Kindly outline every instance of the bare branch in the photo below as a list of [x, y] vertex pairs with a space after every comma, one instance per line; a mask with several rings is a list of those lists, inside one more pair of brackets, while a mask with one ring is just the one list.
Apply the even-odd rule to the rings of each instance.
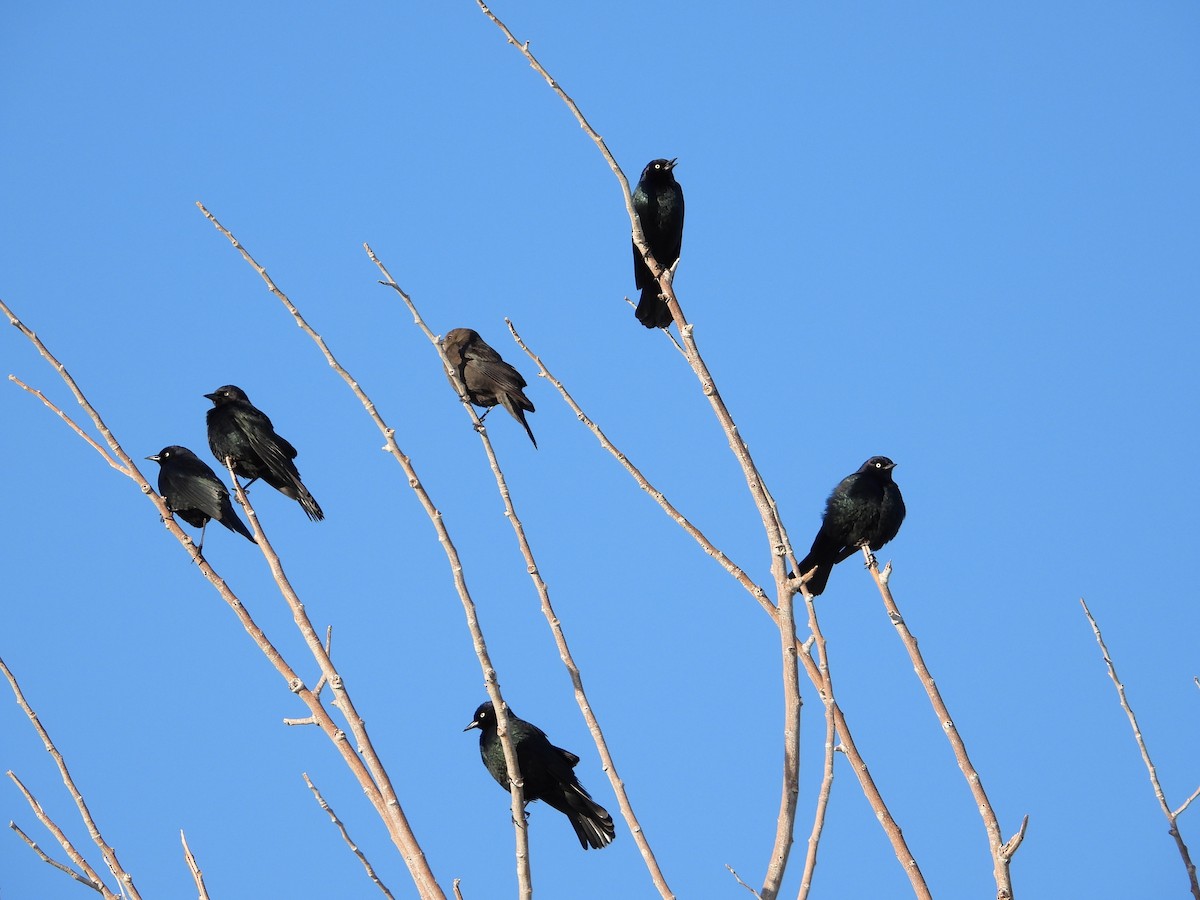
[[63, 872], [82, 884], [100, 893], [104, 893], [101, 885], [80, 874], [66, 865], [51, 858], [14, 822], [10, 821], [8, 826], [17, 833], [21, 838], [39, 857], [42, 861]]
[[834, 776], [834, 757], [837, 720], [832, 683], [826, 656], [827, 651], [825, 639], [818, 622], [812, 596], [804, 591], [803, 596], [808, 616], [808, 621], [811, 637], [799, 651], [807, 663], [813, 662], [808, 650], [810, 643], [817, 651], [816, 665], [819, 672], [819, 692], [824, 705], [825, 733], [822, 779], [814, 812], [814, 819], [807, 845], [805, 863], [797, 900], [806, 900], [810, 892], [815, 871], [819, 842], [822, 833]]
[[205, 885], [202, 872], [188, 844], [183, 830], [181, 828], [180, 835], [186, 862], [197, 887], [199, 900], [209, 900], [209, 895]]
[[[859, 752], [844, 716], [834, 697], [827, 665], [818, 666], [797, 640], [798, 655], [810, 680], [819, 691], [826, 706], [826, 715], [832, 715], [841, 745], [865, 795], [885, 832], [918, 897], [927, 898], [931, 896], [918, 865], [871, 775], [868, 765]], [[590, 429], [604, 447], [651, 497], [655, 499], [666, 514], [696, 540], [705, 553], [714, 558], [758, 603], [773, 620], [778, 621], [778, 610], [768, 598], [764, 589], [754, 583], [742, 569], [734, 564], [718, 549], [644, 477], [641, 472], [580, 407], [559, 380], [547, 368], [541, 358], [530, 349], [509, 322], [509, 328], [518, 344], [538, 367], [540, 375], [554, 385], [578, 419]], [[814, 610], [810, 608], [810, 628], [819, 633]]]
[[313, 794], [320, 807], [327, 813], [347, 844], [363, 866], [368, 876], [386, 897], [393, 898], [392, 894], [379, 878], [363, 853], [350, 837], [344, 825], [312, 782], [306, 772], [302, 774], [304, 781]]
[[725, 868], [732, 874], [738, 884], [744, 888], [757, 898], [761, 899], [759, 893], [752, 887], [743, 881], [735, 870], [729, 865], [725, 863]]
[[[20, 329], [34, 342], [40, 353], [58, 372], [105, 439], [116, 458], [124, 463], [126, 473], [155, 506], [165, 526], [187, 551], [203, 576], [210, 582], [234, 613], [245, 630], [287, 683], [289, 689], [307, 706], [324, 733], [332, 740], [384, 822], [394, 843], [400, 851], [422, 897], [440, 900], [445, 897], [410, 829], [389, 782], [385, 782], [387, 793], [382, 793], [363, 760], [357, 755], [318, 698], [308, 688], [259, 627], [239, 599], [200, 553], [191, 539], [177, 524], [164, 501], [142, 476], [133, 460], [120, 445], [64, 367], [30, 330], [19, 324]], [[16, 316], [0, 301], [0, 308], [16, 323]], [[55, 412], [60, 412], [50, 401], [45, 402]]]
[[15, 375], [10, 374], [9, 379], [24, 390], [36, 396], [48, 407], [53, 411], [80, 437], [101, 455], [110, 466], [125, 475], [131, 474], [123, 466], [113, 459], [111, 455], [102, 447], [75, 422], [59, 408], [45, 397], [41, 391], [31, 387]]
[[1200, 796], [1200, 787], [1198, 787], [1183, 803], [1180, 807], [1173, 811], [1172, 816], [1176, 818], [1185, 811], [1198, 796]]
[[572, 682], [576, 701], [585, 719], [623, 814], [656, 887], [664, 898], [674, 897], [634, 811], [600, 725], [587, 698], [579, 668], [570, 650], [561, 622], [552, 605], [548, 587], [543, 579], [487, 431], [481, 427], [473, 406], [466, 400], [467, 392], [454, 368], [449, 362], [437, 337], [427, 326], [411, 298], [396, 282], [368, 245], [364, 248], [386, 279], [383, 283], [393, 288], [402, 299], [412, 315], [415, 323], [432, 344], [474, 423], [505, 506], [505, 514], [514, 530], [520, 551], [539, 598], [541, 611], [550, 627], [557, 649]]
[[[1010, 900], [1012, 893], [1010, 866], [1011, 852], [1006, 854], [998, 820], [984, 788], [981, 778], [971, 762], [966, 746], [959, 733], [934, 679], [924, 661], [916, 640], [905, 623], [888, 585], [891, 568], [890, 562], [880, 574], [875, 558], [868, 547], [863, 546], [862, 550], [869, 570], [876, 583], [884, 602], [885, 608], [909, 655], [919, 679], [927, 694], [973, 796], [984, 824], [992, 857], [998, 900]], [[1019, 841], [1010, 850], [1015, 851]]]
[[74, 846], [62, 830], [49, 816], [36, 799], [15, 774], [10, 770], [6, 774], [16, 785], [25, 798], [37, 818], [53, 835], [69, 858], [85, 875], [91, 885], [107, 900], [116, 900], [117, 895], [106, 886], [94, 869]]
[[[1121, 707], [1126, 713], [1144, 764], [1147, 769], [1153, 791], [1163, 813], [1169, 824], [1169, 832], [1173, 837], [1186, 869], [1193, 897], [1200, 900], [1200, 884], [1197, 880], [1196, 867], [1191, 860], [1189, 850], [1177, 826], [1176, 815], [1169, 807], [1134, 713], [1128, 701], [1123, 683], [1119, 679], [1113, 663], [1099, 628], [1084, 599], [1079, 600], [1100, 648], [1110, 677], [1117, 691]], [[1194, 794], [1180, 809], [1185, 808], [1196, 795]]]
[[[101, 852], [111, 872], [132, 900], [140, 900], [140, 896], [133, 882], [132, 876], [124, 869], [117, 858], [115, 850], [105, 841], [87, 806], [83, 796], [70, 774], [63, 756], [57, 749], [39, 718], [29, 705], [15, 677], [1, 658], [0, 669], [8, 681], [19, 706], [26, 714], [58, 768], [63, 782], [75, 804], [91, 838]], [[98, 881], [92, 872], [85, 869], [91, 877]], [[33, 799], [27, 794], [27, 801]], [[16, 776], [9, 774], [15, 781]]]

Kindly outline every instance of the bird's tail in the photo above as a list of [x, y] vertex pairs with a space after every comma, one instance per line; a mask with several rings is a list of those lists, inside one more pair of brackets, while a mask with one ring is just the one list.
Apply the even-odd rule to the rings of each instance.
[[536, 450], [537, 442], [525, 416], [525, 411], [534, 411], [534, 406], [522, 393], [515, 397], [506, 392], [501, 395], [501, 402], [511, 415], [523, 426]]
[[615, 837], [615, 827], [610, 814], [602, 807], [594, 801], [582, 786], [576, 784], [567, 787], [563, 795], [566, 807], [562, 810], [568, 817], [584, 849], [600, 849], [611, 843]]
[[797, 568], [797, 574], [802, 575], [806, 574], [811, 570], [815, 569], [811, 578], [804, 585], [811, 596], [818, 597], [825, 589], [833, 567], [826, 561], [814, 558], [815, 554], [811, 553], [800, 562]]
[[636, 309], [636, 318], [647, 328], [665, 328], [672, 324], [673, 320], [668, 304], [660, 298], [658, 282], [652, 280], [650, 284], [642, 289], [640, 300]]
[[231, 507], [228, 515], [223, 517], [220, 521], [225, 527], [242, 535], [253, 543], [258, 544], [252, 533], [237, 514]]
[[301, 483], [297, 482], [297, 499], [310, 520], [315, 521], [323, 520], [324, 516], [323, 511], [315, 499], [305, 486]]

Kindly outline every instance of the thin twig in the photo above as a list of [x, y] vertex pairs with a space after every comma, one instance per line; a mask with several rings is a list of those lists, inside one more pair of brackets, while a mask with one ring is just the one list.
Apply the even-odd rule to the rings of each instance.
[[[881, 793], [874, 782], [867, 764], [859, 752], [847, 722], [834, 697], [827, 664], [817, 665], [797, 640], [798, 655], [810, 680], [821, 694], [827, 716], [832, 715], [842, 748], [865, 795], [890, 842], [917, 896], [923, 900], [931, 895], [915, 858], [907, 846], [902, 830], [891, 814]], [[734, 564], [717, 548], [669, 501], [663, 493], [652, 485], [622, 451], [611, 442], [597, 424], [586, 414], [559, 380], [547, 368], [539, 355], [527, 346], [510, 322], [509, 327], [517, 343], [538, 367], [540, 375], [554, 385], [578, 419], [592, 431], [600, 443], [659, 505], [667, 515], [693, 537], [706, 554], [715, 559], [750, 595], [774, 621], [778, 621], [778, 611], [763, 589], [752, 581], [744, 570]], [[810, 628], [816, 628], [815, 610], [810, 609]]]
[[9, 826], [39, 857], [42, 861], [63, 872], [82, 884], [100, 893], [104, 893], [102, 886], [91, 880], [62, 863], [49, 857], [15, 822], [10, 821]]
[[9, 379], [24, 390], [36, 396], [68, 425], [80, 437], [101, 455], [110, 466], [125, 475], [131, 474], [122, 466], [72, 419], [63, 411], [47, 399], [41, 391], [31, 387], [15, 375], [9, 374]]
[[184, 831], [181, 828], [180, 835], [186, 863], [197, 887], [199, 900], [209, 900], [209, 895], [203, 879], [203, 874], [188, 844]]
[[[832, 683], [826, 656], [827, 650], [825, 639], [818, 622], [812, 596], [806, 590], [803, 595], [808, 615], [808, 624], [812, 636], [810, 640], [817, 652], [816, 665], [820, 674], [821, 683], [819, 691], [824, 707], [824, 717], [826, 725], [822, 779], [814, 812], [814, 819], [807, 845], [805, 863], [797, 900], [806, 900], [811, 890], [817, 860], [819, 843], [822, 832], [834, 777], [834, 757], [837, 720]], [[807, 643], [800, 650], [805, 661], [812, 662]]]
[[984, 824], [993, 865], [998, 900], [1011, 900], [1013, 895], [1010, 868], [1011, 856], [1021, 841], [1008, 845], [1003, 841], [998, 820], [984, 788], [981, 778], [971, 762], [967, 749], [918, 647], [918, 642], [906, 625], [888, 585], [891, 572], [890, 562], [880, 573], [875, 557], [865, 544], [862, 549], [867, 567], [876, 583], [884, 602], [885, 609], [903, 644], [932, 705], [939, 722], [949, 741], [957, 762], [971, 791]]
[[737, 883], [751, 893], [755, 897], [761, 899], [759, 893], [752, 887], [743, 881], [735, 870], [729, 865], [725, 863], [725, 868], [730, 872], [735, 879]]
[[513, 527], [519, 548], [538, 596], [542, 613], [550, 627], [557, 649], [572, 682], [576, 701], [587, 724], [623, 814], [656, 887], [663, 898], [674, 897], [633, 808], [599, 722], [586, 695], [580, 670], [570, 650], [561, 622], [552, 605], [548, 587], [543, 579], [487, 431], [481, 427], [473, 406], [466, 400], [466, 390], [453, 366], [449, 362], [437, 337], [427, 326], [411, 298], [396, 282], [368, 245], [364, 248], [386, 279], [385, 283], [397, 292], [412, 314], [415, 323], [434, 347], [475, 425], [505, 506], [505, 515]]
[[25, 798], [34, 814], [53, 836], [76, 867], [83, 872], [93, 887], [107, 900], [116, 900], [117, 895], [106, 886], [96, 871], [76, 848], [60, 827], [50, 818], [41, 805], [15, 774], [10, 770], [6, 774], [16, 785]]
[[0, 659], [0, 670], [9, 682], [18, 704], [28, 717], [59, 770], [63, 782], [74, 802], [91, 838], [101, 852], [109, 869], [132, 900], [140, 900], [140, 896], [130, 875], [120, 863], [113, 848], [104, 839], [86, 804], [82, 793], [76, 785], [68, 769], [64, 758], [53, 742], [38, 716], [28, 703], [15, 677], [2, 659]]
[[[1085, 601], [1081, 597], [1080, 602], [1100, 648], [1110, 677], [1116, 689], [1121, 706], [1127, 716], [1144, 764], [1147, 769], [1154, 794], [1169, 825], [1169, 832], [1174, 839], [1187, 873], [1191, 892], [1195, 900], [1200, 900], [1200, 884], [1197, 879], [1196, 867], [1191, 860], [1189, 851], [1176, 822], [1177, 813], [1173, 813], [1168, 805], [1154, 765], [1151, 759], [1135, 715], [1128, 701], [1123, 683], [1119, 680], [1115, 667], [1097, 624]], [[1180, 811], [1192, 801], [1190, 797]]]
[[365, 855], [350, 837], [344, 825], [313, 783], [306, 773], [302, 773], [303, 779], [315, 798], [320, 808], [327, 813], [346, 843], [359, 860], [369, 877], [385, 896], [393, 898], [392, 894], [379, 878]]

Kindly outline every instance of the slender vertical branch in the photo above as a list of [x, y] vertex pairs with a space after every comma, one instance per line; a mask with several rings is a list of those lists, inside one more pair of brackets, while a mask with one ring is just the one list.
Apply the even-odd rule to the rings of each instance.
[[199, 900], [210, 900], [209, 894], [204, 882], [203, 874], [188, 844], [184, 831], [181, 829], [180, 836], [186, 863], [193, 878], [198, 892], [198, 896]]
[[1081, 597], [1080, 602], [1099, 646], [1110, 677], [1116, 689], [1121, 706], [1127, 716], [1144, 764], [1147, 770], [1154, 794], [1169, 825], [1169, 833], [1174, 839], [1187, 873], [1190, 891], [1193, 897], [1200, 900], [1200, 884], [1197, 879], [1196, 867], [1191, 860], [1189, 851], [1178, 828], [1177, 817], [1196, 795], [1192, 795], [1176, 812], [1169, 807], [1135, 715], [1128, 701], [1124, 686], [1118, 676], [1100, 630], [1085, 601]]
[[[825, 733], [822, 778], [814, 811], [814, 819], [808, 843], [798, 900], [806, 900], [810, 892], [815, 871], [819, 844], [834, 778], [834, 756], [837, 721], [833, 690], [827, 659], [827, 649], [825, 639], [817, 618], [812, 596], [804, 591], [803, 596], [808, 616], [808, 623], [817, 656], [816, 665], [819, 672], [820, 682], [818, 689], [824, 706]], [[813, 662], [806, 643], [800, 650], [806, 662]]]
[[417, 325], [436, 350], [479, 435], [505, 507], [505, 514], [514, 530], [519, 548], [539, 598], [541, 610], [550, 627], [557, 649], [572, 682], [576, 701], [587, 724], [617, 798], [621, 810], [657, 889], [664, 898], [674, 898], [634, 811], [599, 722], [586, 695], [581, 674], [572, 654], [560, 621], [552, 606], [548, 587], [542, 578], [531, 547], [489, 437], [467, 397], [466, 389], [454, 367], [450, 364], [436, 335], [427, 326], [411, 298], [394, 280], [385, 266], [368, 246], [364, 245], [368, 255], [384, 276], [383, 284], [392, 288], [402, 299]]
[[971, 791], [984, 824], [993, 861], [998, 900], [1011, 900], [1013, 893], [1010, 869], [1011, 859], [1021, 840], [1003, 842], [997, 817], [984, 789], [981, 778], [971, 762], [965, 745], [918, 647], [918, 642], [909, 630], [900, 612], [888, 585], [891, 568], [889, 563], [881, 573], [869, 548], [864, 545], [863, 552], [868, 568], [878, 587], [888, 614], [909, 655], [919, 679], [924, 687], [961, 770]]

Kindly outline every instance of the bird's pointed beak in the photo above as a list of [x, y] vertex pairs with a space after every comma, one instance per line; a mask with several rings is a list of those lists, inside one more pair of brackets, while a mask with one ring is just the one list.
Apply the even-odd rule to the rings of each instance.
[[671, 171], [677, 165], [678, 158], [674, 158], [669, 161], [667, 168], [668, 171]]
[[479, 721], [473, 720], [470, 724], [463, 729], [464, 732], [474, 729], [480, 728]]
[[155, 454], [157, 455], [153, 455], [145, 457], [146, 460], [155, 461], [157, 462], [160, 461], [160, 455]]
[[203, 395], [206, 398], [211, 400], [215, 402], [218, 396], [216, 392], [211, 393], [207, 393]]

